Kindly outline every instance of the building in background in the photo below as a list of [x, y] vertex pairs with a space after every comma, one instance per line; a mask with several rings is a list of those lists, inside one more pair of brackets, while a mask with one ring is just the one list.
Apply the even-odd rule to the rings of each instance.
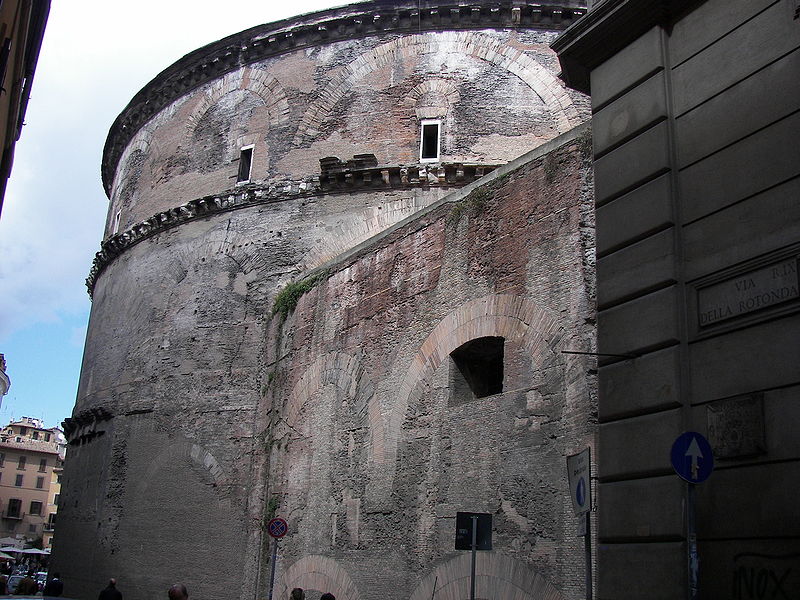
[[0, 213], [2, 209], [6, 186], [12, 169], [15, 145], [20, 138], [45, 28], [50, 8], [50, 0], [5, 0], [0, 5]]
[[59, 428], [44, 428], [40, 420], [28, 417], [24, 417], [7, 425], [0, 433], [0, 537], [13, 537], [25, 544], [40, 546], [44, 549], [49, 548], [52, 542], [66, 443], [63, 433]]
[[[800, 587], [800, 530], [796, 494], [800, 473], [800, 290], [800, 4], [795, 0], [636, 0], [600, 1], [556, 42], [565, 80], [576, 89], [591, 93], [597, 239], [598, 348], [601, 353], [624, 355], [605, 359], [599, 368], [599, 597], [621, 600], [686, 598], [699, 585], [700, 598], [796, 598]], [[699, 432], [709, 440], [717, 467], [705, 483], [687, 484], [673, 473], [670, 449], [683, 431]], [[682, 507], [695, 505], [694, 525]]]

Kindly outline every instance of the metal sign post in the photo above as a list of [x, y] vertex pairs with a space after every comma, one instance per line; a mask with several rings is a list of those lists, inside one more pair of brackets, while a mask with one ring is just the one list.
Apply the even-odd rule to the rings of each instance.
[[456, 516], [455, 550], [471, 550], [470, 600], [475, 600], [475, 588], [476, 558], [478, 550], [484, 551], [492, 549], [492, 515], [487, 513], [476, 513], [458, 512]]
[[592, 600], [593, 593], [591, 547], [591, 459], [590, 448], [586, 448], [582, 452], [567, 457], [567, 465], [570, 494], [575, 514], [580, 519], [578, 536], [584, 536], [585, 556], [585, 576], [586, 596], [587, 600]]
[[477, 545], [478, 515], [471, 515], [472, 527], [471, 562], [470, 600], [475, 600], [475, 577], [476, 567]]
[[698, 599], [699, 579], [699, 557], [697, 544], [696, 523], [695, 515], [696, 493], [695, 485], [703, 482], [709, 478], [714, 468], [713, 451], [705, 437], [698, 433], [689, 431], [684, 433], [677, 437], [671, 449], [671, 462], [676, 474], [687, 482], [685, 522], [686, 527], [687, 593], [688, 600], [694, 600]]
[[276, 567], [278, 540], [276, 537], [273, 541], [273, 546], [271, 558], [271, 567], [269, 589], [269, 594], [268, 596], [269, 600], [272, 600], [273, 596], [274, 582]]
[[276, 567], [278, 543], [279, 539], [286, 535], [288, 531], [288, 524], [283, 518], [272, 518], [267, 525], [268, 534], [273, 538], [273, 545], [271, 561], [271, 569], [268, 599], [272, 600]]

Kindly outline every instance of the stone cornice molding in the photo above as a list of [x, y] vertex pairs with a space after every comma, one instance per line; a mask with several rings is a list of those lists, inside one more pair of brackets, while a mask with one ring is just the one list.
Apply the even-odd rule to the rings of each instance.
[[278, 202], [294, 198], [318, 196], [325, 194], [379, 191], [437, 186], [448, 187], [459, 187], [469, 184], [496, 169], [499, 165], [486, 165], [459, 163], [437, 163], [433, 165], [404, 165], [337, 170], [304, 180], [283, 181], [241, 186], [221, 194], [206, 196], [156, 214], [145, 220], [135, 224], [122, 233], [112, 236], [102, 242], [100, 251], [96, 253], [86, 283], [90, 298], [98, 277], [110, 262], [130, 247], [147, 238], [191, 220], [259, 204]]
[[142, 88], [112, 124], [105, 144], [101, 171], [105, 192], [110, 196], [116, 166], [127, 144], [145, 123], [172, 102], [191, 91], [234, 70], [270, 57], [313, 46], [378, 34], [451, 30], [515, 28], [558, 30], [565, 29], [586, 13], [584, 0], [540, 0], [536, 3], [525, 0], [496, 0], [492, 2], [446, 2], [407, 0], [375, 0], [327, 10], [254, 27], [212, 43], [190, 53], [168, 67]]
[[602, 0], [592, 6], [585, 16], [574, 23], [551, 44], [551, 48], [558, 54], [562, 70], [561, 77], [570, 88], [590, 94], [590, 72], [656, 25], [665, 25], [680, 15], [700, 4], [706, 0]]

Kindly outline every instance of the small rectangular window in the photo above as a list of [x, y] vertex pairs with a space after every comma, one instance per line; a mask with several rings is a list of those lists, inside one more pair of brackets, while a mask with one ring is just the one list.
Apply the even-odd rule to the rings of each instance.
[[36, 488], [39, 489], [43, 489], [44, 485], [44, 477], [40, 477], [42, 476], [38, 477], [37, 476], [36, 484]]
[[51, 434], [49, 433], [45, 433], [45, 441], [48, 442], [49, 442], [51, 438]]
[[54, 495], [53, 504], [57, 506], [59, 503], [60, 494], [56, 494]]
[[15, 482], [15, 486], [18, 487], [22, 487], [23, 483], [23, 475], [21, 474], [17, 474], [16, 477]]
[[38, 501], [31, 501], [30, 505], [30, 509], [29, 511], [31, 515], [41, 516], [42, 508], [42, 502]]
[[20, 470], [25, 470], [26, 462], [26, 457], [21, 455], [18, 459], [18, 465], [17, 469]]
[[47, 459], [40, 459], [39, 470], [39, 472], [45, 472], [47, 465]]
[[20, 427], [19, 430], [19, 434], [23, 436], [25, 436], [27, 433], [27, 428], [25, 427]]
[[119, 231], [121, 218], [121, 210], [116, 213], [114, 220], [112, 231], [112, 234], [116, 235]]
[[7, 516], [14, 518], [19, 518], [21, 509], [21, 499], [10, 499], [8, 505]]
[[253, 145], [241, 149], [239, 167], [237, 178], [237, 183], [242, 183], [249, 182], [251, 177], [252, 160], [253, 152]]
[[0, 467], [3, 467], [4, 465], [5, 455], [4, 453], [0, 453]]
[[32, 433], [32, 437], [34, 440], [38, 440], [39, 438], [39, 432], [34, 430]]
[[440, 120], [422, 120], [421, 125], [420, 161], [438, 161], [440, 152]]

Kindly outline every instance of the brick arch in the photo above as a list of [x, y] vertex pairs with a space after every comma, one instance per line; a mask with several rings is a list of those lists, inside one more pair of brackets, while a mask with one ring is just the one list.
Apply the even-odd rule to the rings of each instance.
[[163, 465], [174, 462], [182, 458], [187, 458], [198, 469], [206, 472], [215, 487], [223, 486], [227, 480], [227, 475], [213, 454], [201, 445], [186, 439], [164, 444], [156, 455], [151, 457], [145, 476], [140, 478], [134, 486], [137, 498], [155, 480], [158, 473], [163, 470]]
[[288, 598], [291, 590], [296, 587], [333, 593], [337, 600], [359, 600], [361, 596], [359, 590], [347, 571], [334, 559], [319, 555], [309, 555], [300, 559], [287, 568], [279, 578], [276, 584], [273, 596], [277, 598]]
[[113, 200], [119, 192], [120, 187], [118, 183], [126, 183], [128, 179], [124, 170], [128, 170], [128, 160], [138, 152], [147, 156], [150, 151], [151, 144], [153, 144], [153, 133], [148, 129], [140, 129], [127, 146], [117, 162], [117, 168], [114, 180], [114, 186], [110, 195]]
[[395, 403], [389, 414], [384, 451], [381, 461], [393, 471], [403, 422], [409, 405], [421, 394], [424, 384], [431, 379], [435, 371], [449, 356], [451, 352], [470, 340], [488, 336], [499, 336], [509, 340], [519, 341], [529, 354], [533, 365], [539, 365], [553, 359], [562, 360], [557, 349], [564, 333], [555, 317], [550, 311], [523, 297], [509, 294], [499, 294], [482, 297], [466, 302], [451, 312], [436, 325], [417, 351], [401, 382]]
[[[448, 112], [450, 108], [460, 100], [460, 95], [456, 86], [452, 82], [436, 78], [425, 81], [412, 88], [403, 100], [403, 104], [414, 109], [418, 118], [433, 118], [443, 116]], [[435, 104], [422, 104], [426, 99], [430, 101], [431, 97], [436, 100]]]
[[[478, 552], [476, 563], [476, 596], [488, 600], [564, 600], [564, 595], [550, 583], [539, 573], [526, 564], [511, 557], [497, 552]], [[471, 561], [470, 553], [463, 553], [439, 565], [425, 576], [411, 593], [408, 600], [461, 600], [469, 596]]]
[[392, 201], [388, 200], [378, 206], [373, 206], [343, 217], [336, 226], [331, 235], [325, 235], [310, 248], [308, 252], [298, 264], [299, 270], [303, 272], [315, 268], [336, 257], [417, 212], [427, 204], [424, 195]]
[[214, 82], [198, 100], [186, 120], [187, 126], [186, 137], [190, 137], [203, 115], [214, 105], [227, 94], [240, 90], [248, 91], [259, 97], [268, 110], [271, 123], [275, 125], [281, 124], [287, 121], [289, 117], [289, 104], [283, 88], [277, 79], [262, 69], [246, 67], [237, 71], [229, 73]]
[[305, 112], [293, 141], [295, 146], [301, 145], [307, 136], [314, 136], [334, 107], [359, 80], [397, 58], [440, 52], [443, 47], [449, 47], [461, 54], [491, 63], [510, 72], [527, 84], [556, 115], [558, 132], [563, 133], [581, 123], [578, 111], [558, 78], [543, 66], [519, 50], [495, 40], [488, 36], [473, 32], [438, 32], [403, 36], [368, 51], [346, 66], [321, 90], [316, 101], [311, 104]]
[[385, 445], [385, 428], [379, 405], [374, 395], [373, 385], [366, 375], [358, 358], [341, 352], [335, 352], [318, 357], [306, 370], [292, 388], [283, 411], [283, 420], [276, 426], [274, 437], [278, 439], [296, 429], [304, 405], [311, 400], [317, 391], [329, 384], [335, 385], [349, 397], [356, 400], [356, 416], [359, 421], [367, 423], [369, 438], [369, 446], [372, 451], [371, 461], [376, 461], [375, 450], [381, 454]]

